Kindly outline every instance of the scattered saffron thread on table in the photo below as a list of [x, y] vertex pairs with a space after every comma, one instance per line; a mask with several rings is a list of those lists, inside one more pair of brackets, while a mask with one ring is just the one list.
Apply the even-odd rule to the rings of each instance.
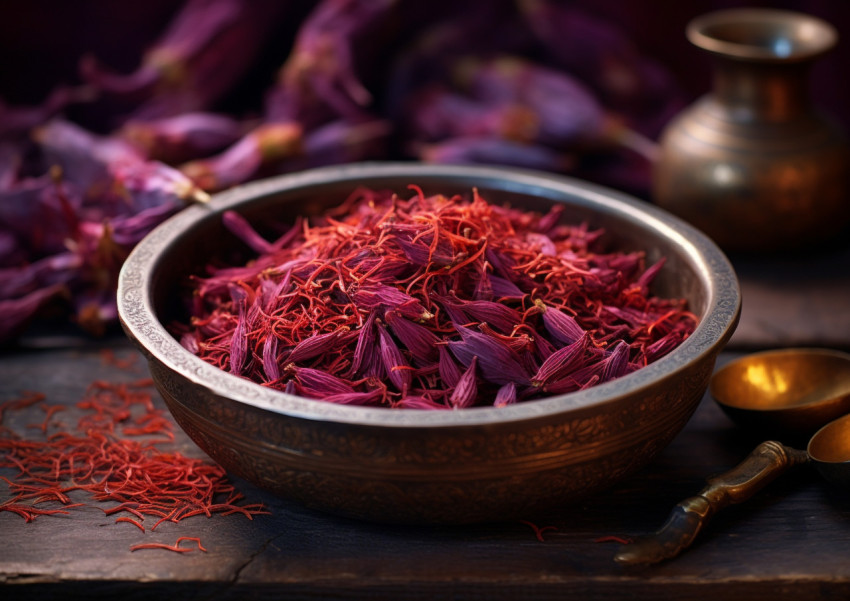
[[124, 370], [130, 370], [137, 365], [138, 359], [138, 355], [134, 354], [128, 354], [124, 357], [117, 356], [114, 350], [106, 348], [100, 351], [101, 360], [105, 365], [109, 365]]
[[526, 520], [520, 520], [521, 523], [526, 525], [530, 527], [534, 532], [537, 539], [541, 542], [545, 542], [544, 533], [548, 531], [556, 531], [559, 529], [554, 526], [545, 526], [541, 527], [530, 521]]
[[179, 537], [173, 545], [169, 545], [165, 543], [156, 542], [142, 543], [134, 545], [129, 548], [131, 552], [144, 549], [163, 549], [175, 552], [182, 553], [190, 552], [195, 549], [192, 547], [181, 547], [180, 544], [183, 541], [191, 541], [197, 543], [197, 548], [203, 552], [207, 552], [207, 549], [203, 547], [199, 538], [195, 537]]
[[[72, 508], [97, 506], [107, 515], [126, 513], [134, 517], [120, 516], [114, 521], [131, 523], [144, 532], [153, 532], [163, 522], [178, 522], [188, 517], [241, 514], [249, 519], [269, 512], [262, 503], [243, 504], [243, 497], [228, 480], [223, 468], [208, 461], [188, 457], [178, 452], [164, 452], [155, 445], [173, 442], [173, 426], [162, 410], [155, 407], [149, 390], [153, 384], [149, 378], [132, 382], [114, 383], [94, 380], [76, 407], [81, 413], [74, 431], [57, 428], [50, 418], [59, 411], [71, 408], [64, 405], [45, 405], [42, 393], [26, 392], [19, 398], [0, 403], [0, 467], [17, 471], [13, 477], [0, 476], [12, 496], [0, 504], [0, 511], [16, 514], [29, 523], [41, 516], [69, 515]], [[12, 411], [21, 411], [40, 403], [47, 417], [39, 423], [29, 425], [45, 434], [40, 440], [23, 438], [1, 421]], [[72, 502], [70, 495], [79, 491], [87, 493], [92, 501], [84, 503]], [[199, 538], [180, 537], [174, 547], [184, 540], [195, 541], [203, 552]], [[157, 519], [149, 529], [144, 526], [147, 519]], [[39, 507], [46, 503], [58, 503], [59, 507]], [[147, 440], [127, 436], [154, 436]], [[173, 550], [158, 543], [143, 543]], [[179, 553], [192, 548], [179, 547]]]
[[632, 538], [613, 535], [608, 535], [594, 539], [594, 542], [599, 543], [616, 542], [622, 544], [629, 544], [633, 542]]

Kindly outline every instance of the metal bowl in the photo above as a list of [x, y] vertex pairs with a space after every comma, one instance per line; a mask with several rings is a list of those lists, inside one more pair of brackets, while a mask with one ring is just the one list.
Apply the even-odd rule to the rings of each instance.
[[[718, 354], [735, 329], [740, 311], [740, 292], [733, 268], [715, 244], [697, 230], [655, 207], [607, 189], [572, 179], [513, 169], [400, 163], [367, 163], [319, 169], [260, 181], [219, 194], [207, 205], [192, 205], [157, 228], [136, 247], [123, 266], [118, 287], [119, 316], [126, 332], [147, 358], [151, 374], [176, 421], [206, 453], [230, 472], [282, 496], [325, 511], [376, 521], [403, 523], [465, 523], [527, 517], [606, 488], [648, 463], [684, 426], [704, 394]], [[605, 228], [611, 250], [645, 249], [650, 262], [666, 255], [667, 263], [652, 292], [686, 298], [700, 322], [692, 336], [663, 359], [619, 379], [582, 391], [500, 408], [487, 407], [441, 412], [337, 405], [283, 394], [215, 368], [183, 349], [164, 326], [182, 314], [179, 293], [190, 273], [199, 273], [201, 266], [238, 248], [237, 240], [220, 223], [223, 210], [236, 210], [255, 223], [312, 214], [341, 201], [358, 186], [404, 191], [413, 182], [429, 193], [469, 193], [474, 186], [487, 200], [545, 212], [554, 202], [566, 206], [562, 219]]]

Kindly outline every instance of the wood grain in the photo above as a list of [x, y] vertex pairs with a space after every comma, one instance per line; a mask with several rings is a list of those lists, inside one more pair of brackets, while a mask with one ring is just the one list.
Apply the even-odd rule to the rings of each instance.
[[[673, 504], [701, 489], [707, 476], [730, 468], [760, 440], [737, 429], [707, 397], [687, 427], [650, 467], [606, 492], [547, 516], [528, 516], [538, 526], [555, 526], [539, 541], [531, 527], [521, 522], [426, 528], [375, 525], [319, 514], [275, 498], [239, 480], [236, 485], [251, 501], [265, 501], [273, 513], [250, 521], [241, 516], [194, 517], [145, 533], [92, 507], [61, 517], [44, 516], [27, 525], [19, 516], [0, 512], [0, 595], [3, 599], [88, 597], [220, 599], [265, 598], [316, 599], [619, 599], [629, 596], [644, 598], [750, 600], [850, 598], [850, 504], [846, 495], [830, 489], [809, 468], [801, 468], [773, 484], [751, 501], [721, 512], [689, 551], [674, 561], [646, 568], [624, 568], [612, 562], [617, 543], [596, 542], [601, 536], [633, 536], [659, 528]], [[99, 345], [90, 348], [8, 353], [0, 361], [0, 400], [12, 398], [24, 390], [42, 390], [51, 402], [74, 403], [93, 379], [134, 379], [145, 375], [143, 362], [136, 363], [136, 374], [103, 364]], [[209, 553], [176, 554], [159, 550], [128, 551], [132, 544], [154, 540], [171, 543], [179, 536], [199, 536]], [[136, 353], [119, 339], [109, 344], [120, 357]], [[178, 447], [185, 453], [200, 453], [188, 439], [178, 435]], [[13, 425], [25, 436], [25, 423]]]

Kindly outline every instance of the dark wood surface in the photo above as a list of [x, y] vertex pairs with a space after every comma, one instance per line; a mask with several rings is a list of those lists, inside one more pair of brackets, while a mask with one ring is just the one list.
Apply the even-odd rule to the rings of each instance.
[[[266, 503], [272, 512], [250, 521], [239, 515], [191, 518], [144, 533], [92, 507], [73, 512], [71, 516], [44, 516], [31, 523], [7, 512], [0, 512], [0, 599], [84, 598], [279, 599], [617, 599], [630, 598], [687, 600], [850, 599], [850, 493], [829, 487], [810, 467], [798, 467], [744, 504], [728, 508], [716, 516], [691, 549], [677, 559], [655, 566], [628, 569], [612, 561], [619, 544], [597, 540], [610, 535], [630, 537], [658, 529], [674, 504], [702, 489], [706, 477], [733, 467], [763, 438], [736, 427], [707, 396], [688, 425], [649, 467], [610, 490], [547, 516], [528, 516], [539, 526], [552, 526], [539, 541], [529, 524], [515, 522], [456, 527], [397, 527], [358, 522], [316, 513], [273, 497], [238, 479], [236, 485], [249, 499]], [[850, 299], [818, 296], [817, 289], [842, 290], [850, 284], [846, 253], [826, 267], [741, 265], [745, 312], [739, 332], [719, 363], [759, 346], [786, 346], [799, 341], [850, 348]], [[75, 403], [94, 379], [132, 380], [148, 376], [140, 357], [130, 369], [119, 369], [102, 360], [105, 347], [124, 358], [138, 355], [120, 335], [102, 342], [54, 348], [31, 348], [63, 342], [61, 338], [48, 338], [0, 353], [0, 402], [18, 396], [24, 389], [45, 392], [50, 403]], [[177, 554], [159, 550], [129, 552], [130, 545], [150, 541], [173, 542], [179, 536], [200, 537], [208, 551]], [[189, 455], [201, 453], [179, 430], [176, 447]], [[828, 311], [814, 315], [806, 312], [806, 299], [815, 297]], [[762, 286], [764, 296], [747, 309], [748, 291]], [[802, 285], [780, 276], [787, 269], [810, 284]], [[12, 426], [26, 435], [26, 418], [20, 417]], [[0, 503], [8, 491], [0, 485]]]

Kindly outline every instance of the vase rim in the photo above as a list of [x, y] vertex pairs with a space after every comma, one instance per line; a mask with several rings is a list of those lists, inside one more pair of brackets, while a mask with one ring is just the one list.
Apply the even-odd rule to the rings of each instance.
[[738, 59], [780, 63], [805, 61], [822, 54], [834, 46], [838, 39], [838, 32], [831, 24], [815, 16], [794, 11], [775, 9], [742, 8], [714, 11], [697, 17], [688, 24], [685, 34], [691, 43], [702, 49], [718, 55]]

